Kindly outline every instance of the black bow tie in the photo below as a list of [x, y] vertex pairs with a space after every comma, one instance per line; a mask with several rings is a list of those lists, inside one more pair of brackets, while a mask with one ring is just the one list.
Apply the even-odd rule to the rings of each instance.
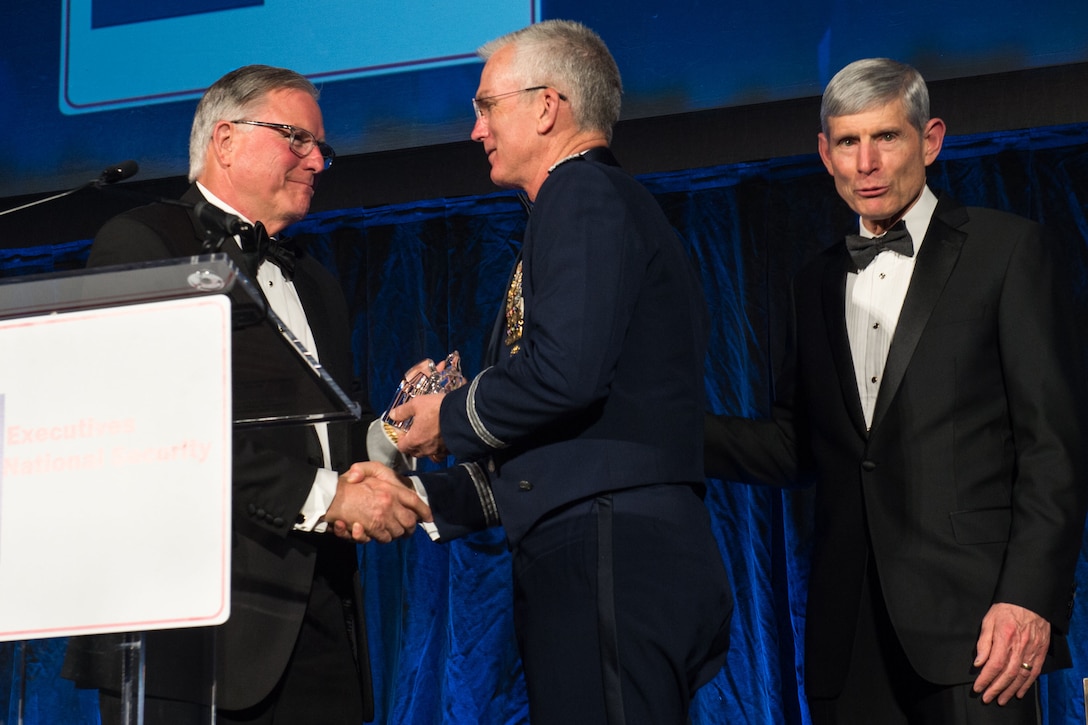
[[847, 235], [846, 240], [847, 248], [858, 270], [864, 270], [881, 251], [890, 250], [909, 257], [913, 256], [914, 251], [912, 239], [903, 221], [899, 221], [881, 237], [872, 238], [854, 234]]
[[254, 275], [262, 262], [267, 260], [279, 266], [285, 278], [290, 281], [293, 276], [299, 252], [288, 240], [274, 239], [269, 237], [262, 222], [256, 222], [247, 238], [243, 237], [243, 250], [254, 259], [253, 266]]

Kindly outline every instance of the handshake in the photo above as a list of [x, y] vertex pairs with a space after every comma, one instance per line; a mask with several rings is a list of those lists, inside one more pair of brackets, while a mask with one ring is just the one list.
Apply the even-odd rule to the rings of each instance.
[[373, 540], [385, 543], [412, 533], [417, 523], [433, 521], [430, 509], [415, 490], [411, 481], [393, 469], [415, 470], [415, 457], [427, 456], [438, 462], [447, 454], [439, 427], [439, 410], [444, 394], [463, 385], [465, 380], [461, 371], [459, 353], [454, 351], [438, 364], [426, 359], [412, 367], [403, 377], [391, 402], [384, 413], [369, 426], [367, 441], [369, 461], [356, 463], [338, 479], [336, 496], [324, 517], [336, 535], [363, 543]]
[[434, 521], [429, 507], [417, 494], [411, 481], [379, 461], [356, 462], [338, 478], [336, 493], [323, 519], [337, 536], [361, 543], [372, 541], [388, 543], [395, 539], [412, 535], [417, 523]]

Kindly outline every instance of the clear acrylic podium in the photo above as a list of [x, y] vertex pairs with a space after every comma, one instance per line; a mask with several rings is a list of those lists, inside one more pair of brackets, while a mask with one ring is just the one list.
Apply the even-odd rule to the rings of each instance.
[[[0, 723], [95, 722], [94, 690], [81, 694], [59, 674], [66, 636], [103, 635], [125, 655], [116, 687], [125, 724], [143, 724], [143, 641], [147, 631], [219, 625], [229, 617], [231, 432], [238, 427], [300, 424], [359, 418], [359, 408], [267, 306], [253, 284], [223, 253], [189, 258], [0, 281]], [[201, 675], [214, 688], [214, 654]], [[157, 511], [154, 523], [145, 523], [147, 508]], [[206, 718], [195, 722], [215, 722], [210, 705]], [[82, 716], [61, 710], [66, 704]]]

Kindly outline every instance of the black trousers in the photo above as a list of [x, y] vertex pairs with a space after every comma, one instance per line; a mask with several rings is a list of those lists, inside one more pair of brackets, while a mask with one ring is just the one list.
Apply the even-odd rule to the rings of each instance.
[[1006, 705], [986, 704], [972, 690], [972, 683], [947, 686], [930, 683], [918, 676], [910, 665], [892, 625], [870, 560], [849, 669], [843, 691], [835, 698], [809, 698], [810, 713], [813, 725], [1038, 725], [1040, 718], [1036, 685], [1022, 700], [1014, 698]]
[[527, 684], [530, 716], [533, 725], [684, 725], [694, 691], [717, 673], [725, 660], [733, 602], [730, 587], [705, 506], [692, 488], [682, 485], [662, 485], [620, 491], [577, 503], [537, 524], [513, 551], [514, 621]]

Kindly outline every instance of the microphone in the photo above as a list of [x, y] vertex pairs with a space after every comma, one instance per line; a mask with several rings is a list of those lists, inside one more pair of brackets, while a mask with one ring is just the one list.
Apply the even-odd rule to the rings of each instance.
[[93, 182], [95, 185], [112, 184], [129, 178], [138, 173], [139, 168], [137, 163], [133, 160], [127, 160], [108, 167], [102, 171], [98, 179]]
[[220, 230], [230, 236], [248, 233], [252, 228], [249, 224], [236, 215], [230, 214], [205, 201], [199, 201], [192, 206], [198, 217], [205, 227]]
[[226, 239], [235, 235], [244, 236], [249, 234], [253, 227], [238, 216], [226, 212], [204, 200], [193, 203], [177, 199], [154, 198], [155, 202], [193, 210], [204, 227], [205, 239], [205, 251], [214, 252], [218, 251]]
[[139, 168], [137, 162], [133, 160], [127, 160], [108, 167], [102, 171], [98, 177], [72, 189], [9, 209], [0, 211], [0, 216], [9, 214], [70, 195], [89, 187], [100, 188], [131, 177], [137, 173]]

